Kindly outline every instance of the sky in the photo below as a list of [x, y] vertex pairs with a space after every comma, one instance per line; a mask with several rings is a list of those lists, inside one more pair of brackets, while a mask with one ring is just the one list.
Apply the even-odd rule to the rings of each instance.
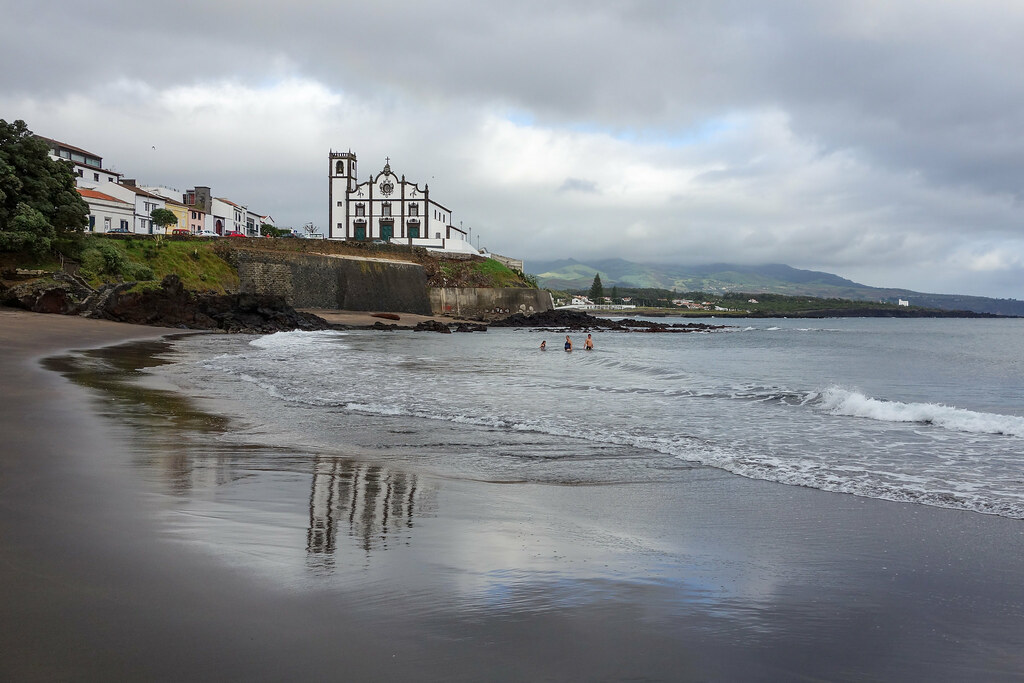
[[777, 263], [834, 273], [868, 285], [1024, 299], [1024, 4], [1016, 0], [883, 0], [533, 1], [390, 2], [187, 0], [170, 3], [0, 0], [0, 119], [23, 119], [34, 132], [98, 153], [107, 167], [145, 184], [187, 189], [201, 184], [286, 226], [327, 225], [329, 150], [351, 150], [358, 156], [360, 181], [382, 170], [387, 156], [394, 171], [429, 188], [477, 244], [499, 254], [531, 260], [620, 258], [659, 264]]

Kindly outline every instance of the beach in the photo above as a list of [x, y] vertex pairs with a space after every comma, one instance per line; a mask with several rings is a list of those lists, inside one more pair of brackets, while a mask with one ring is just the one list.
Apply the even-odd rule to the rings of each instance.
[[[717, 468], [636, 456], [635, 450], [480, 424], [439, 425], [424, 418], [330, 409], [330, 441], [305, 434], [311, 404], [283, 404], [276, 423], [265, 407], [247, 411], [246, 394], [182, 393], [162, 375], [134, 371], [167, 362], [184, 352], [160, 338], [182, 331], [32, 314], [0, 308], [0, 369], [5, 405], [0, 417], [0, 578], [5, 611], [0, 676], [7, 680], [81, 679], [248, 680], [1020, 680], [1024, 675], [1024, 593], [1018, 564], [1024, 555], [1024, 524], [1019, 519], [845, 494], [742, 477]], [[524, 451], [548, 454], [582, 453], [586, 476], [522, 476], [549, 462], [496, 464], [483, 455]], [[76, 349], [106, 349], [78, 360], [39, 362]], [[451, 451], [467, 455], [453, 466]]]

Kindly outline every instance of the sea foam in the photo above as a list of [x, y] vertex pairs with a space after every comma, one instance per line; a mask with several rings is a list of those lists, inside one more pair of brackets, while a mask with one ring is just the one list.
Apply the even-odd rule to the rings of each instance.
[[980, 412], [932, 403], [908, 403], [875, 399], [858, 392], [831, 386], [820, 394], [819, 408], [830, 414], [866, 418], [889, 422], [914, 423], [928, 424], [955, 431], [970, 433], [1002, 435], [1024, 437], [1024, 418], [1010, 415]]

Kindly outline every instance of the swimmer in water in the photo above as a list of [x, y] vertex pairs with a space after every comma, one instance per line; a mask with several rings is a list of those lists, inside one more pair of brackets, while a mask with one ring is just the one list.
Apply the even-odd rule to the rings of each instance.
[[573, 348], [572, 342], [568, 334], [567, 336], [566, 334], [566, 338], [564, 346], [565, 351], [568, 352], [572, 351], [572, 346]]
[[541, 342], [540, 346], [540, 350], [546, 350], [546, 340], [545, 340]]
[[594, 346], [592, 339], [591, 334], [588, 334], [586, 339], [584, 348], [588, 351], [593, 350]]

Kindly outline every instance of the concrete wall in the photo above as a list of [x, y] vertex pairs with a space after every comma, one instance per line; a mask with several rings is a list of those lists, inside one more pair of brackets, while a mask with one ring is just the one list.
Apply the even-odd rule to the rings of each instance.
[[426, 275], [422, 266], [413, 263], [374, 261], [364, 259], [293, 253], [275, 253], [239, 251], [235, 255], [242, 292], [276, 294], [282, 296], [296, 308], [318, 308], [363, 311], [383, 311], [431, 314], [431, 306], [427, 294]]
[[446, 315], [472, 318], [499, 319], [516, 312], [530, 313], [547, 311], [553, 308], [553, 303], [550, 295], [547, 291], [527, 288], [430, 288], [430, 305], [434, 315]]

